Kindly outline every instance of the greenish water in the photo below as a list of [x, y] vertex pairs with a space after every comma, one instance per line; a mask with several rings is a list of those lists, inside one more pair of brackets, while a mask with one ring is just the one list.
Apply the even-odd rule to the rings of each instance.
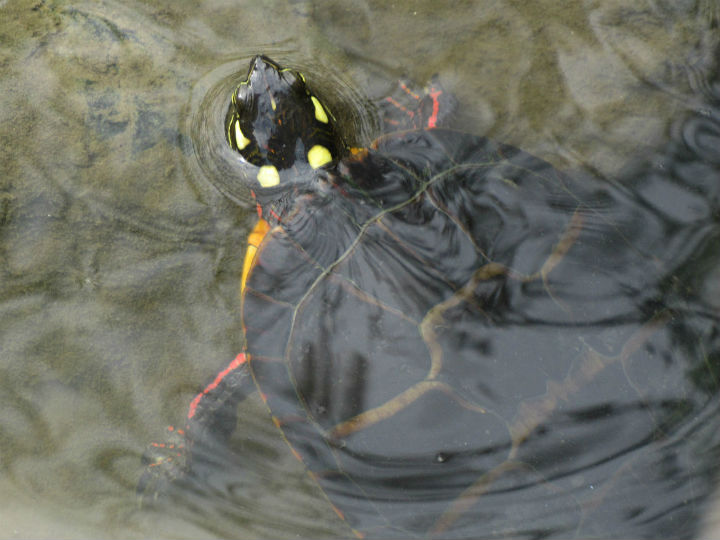
[[[457, 127], [516, 145], [561, 167], [613, 179], [645, 158], [657, 161], [687, 114], [702, 114], [714, 67], [719, 9], [711, 0], [676, 2], [453, 2], [276, 2], [242, 1], [92, 2], [6, 0], [0, 3], [0, 416], [0, 537], [126, 537], [343, 537], [349, 533], [284, 445], [258, 399], [242, 406], [234, 447], [239, 470], [226, 472], [227, 492], [206, 506], [202, 497], [191, 498], [184, 507], [140, 510], [134, 488], [142, 469], [140, 457], [148, 443], [161, 437], [166, 425], [180, 422], [193, 395], [242, 348], [237, 287], [247, 232], [255, 220], [251, 202], [235, 205], [220, 194], [192, 151], [192, 114], [198, 110], [206, 91], [233, 72], [245, 70], [250, 56], [261, 52], [372, 99], [384, 95], [402, 75], [424, 84], [435, 73], [460, 102]], [[702, 281], [697, 284], [712, 311], [720, 306], [715, 272], [702, 266], [717, 260], [711, 244], [698, 247]]]

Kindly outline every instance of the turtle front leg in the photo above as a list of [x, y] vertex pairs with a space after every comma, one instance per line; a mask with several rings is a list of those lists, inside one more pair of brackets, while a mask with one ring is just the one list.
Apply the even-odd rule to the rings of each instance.
[[457, 100], [443, 88], [436, 74], [425, 88], [416, 88], [415, 84], [408, 80], [399, 80], [396, 88], [390, 96], [376, 102], [379, 112], [382, 133], [388, 133], [398, 131], [417, 129], [424, 129], [448, 126], [457, 108]]
[[156, 499], [167, 489], [170, 484], [185, 477], [191, 468], [196, 445], [210, 441], [216, 444], [226, 444], [236, 424], [236, 413], [238, 404], [256, 390], [251, 376], [246, 353], [241, 353], [206, 386], [190, 403], [184, 428], [169, 427], [167, 431], [167, 441], [150, 443], [143, 456], [143, 462], [146, 466], [139, 480], [136, 491], [141, 498], [141, 503], [146, 503]]

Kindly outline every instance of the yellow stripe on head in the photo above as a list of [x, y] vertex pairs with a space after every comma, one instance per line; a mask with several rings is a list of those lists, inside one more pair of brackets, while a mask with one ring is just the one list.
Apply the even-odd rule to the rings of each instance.
[[235, 135], [236, 143], [238, 150], [243, 150], [246, 146], [252, 142], [249, 139], [245, 137], [241, 130], [240, 126], [240, 122], [237, 118], [234, 123]]
[[311, 96], [311, 100], [314, 106], [315, 118], [320, 122], [324, 123], [328, 123], [328, 117], [323, 107], [319, 101], [315, 96]]

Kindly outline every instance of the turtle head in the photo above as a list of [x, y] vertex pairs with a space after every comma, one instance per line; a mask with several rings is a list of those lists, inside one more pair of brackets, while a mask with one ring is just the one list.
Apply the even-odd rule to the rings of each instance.
[[233, 92], [225, 123], [226, 137], [232, 149], [240, 153], [244, 161], [258, 168], [250, 188], [259, 194], [264, 192], [273, 192], [303, 180], [314, 170], [331, 166], [345, 153], [345, 146], [334, 125], [334, 118], [318, 97], [309, 90], [302, 74], [289, 68], [283, 68], [265, 56], [256, 56], [251, 62], [247, 78]]

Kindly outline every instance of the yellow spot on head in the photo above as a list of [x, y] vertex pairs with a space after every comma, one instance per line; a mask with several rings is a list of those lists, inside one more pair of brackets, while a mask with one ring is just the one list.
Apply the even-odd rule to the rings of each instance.
[[329, 150], [325, 147], [321, 145], [315, 145], [308, 151], [307, 156], [308, 162], [313, 169], [316, 169], [332, 161], [332, 156]]
[[277, 105], [272, 95], [269, 95], [271, 107], [273, 111], [275, 111], [277, 107]]
[[251, 141], [245, 137], [241, 130], [239, 120], [235, 119], [235, 136], [237, 148], [240, 150], [244, 149]]
[[263, 165], [259, 170], [257, 174], [257, 179], [262, 187], [272, 187], [278, 185], [280, 181], [279, 173], [276, 167], [271, 165]]
[[320, 122], [324, 123], [328, 123], [328, 117], [324, 109], [319, 101], [315, 96], [311, 96], [311, 100], [314, 106], [315, 118]]

